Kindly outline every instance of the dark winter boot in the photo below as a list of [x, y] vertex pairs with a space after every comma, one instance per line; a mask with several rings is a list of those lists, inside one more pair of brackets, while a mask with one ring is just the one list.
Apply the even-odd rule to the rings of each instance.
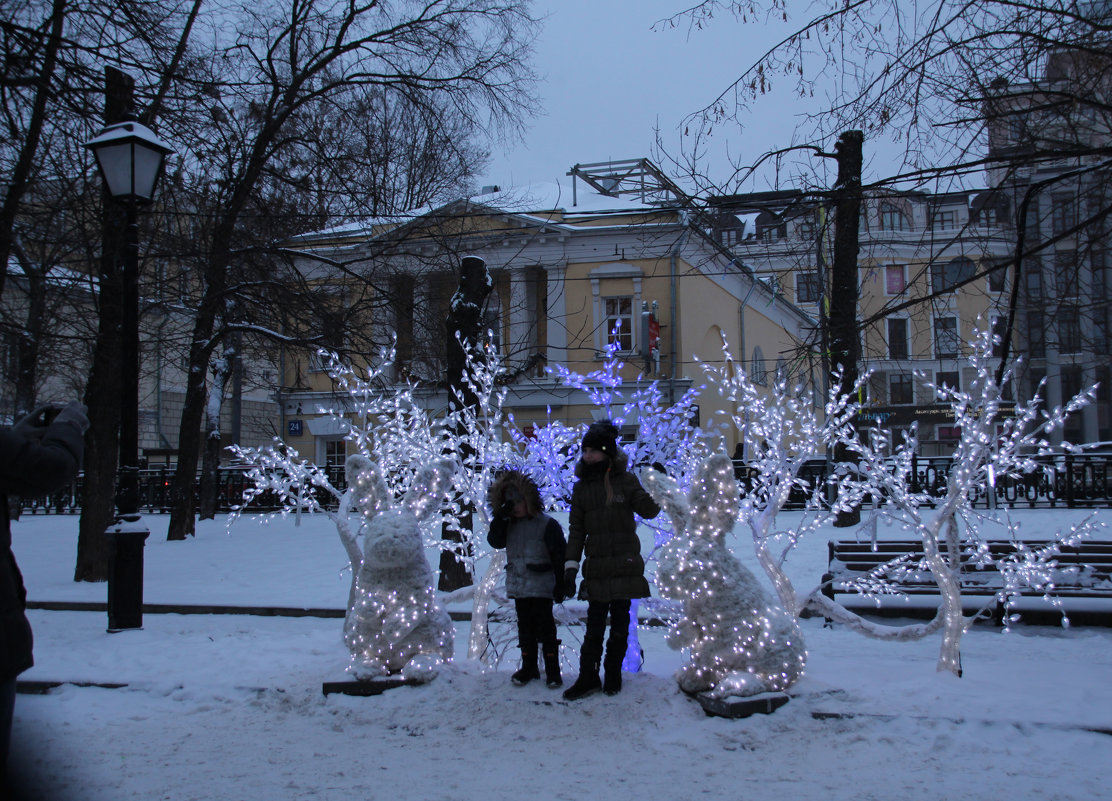
[[624, 653], [617, 657], [608, 652], [606, 658], [604, 666], [605, 670], [602, 688], [604, 693], [611, 696], [617, 694], [621, 691], [622, 683], [621, 667], [624, 657]]
[[563, 685], [561, 674], [559, 656], [559, 646], [560, 642], [558, 639], [555, 644], [549, 645], [545, 645], [542, 652], [544, 664], [546, 680], [546, 684], [549, 689], [555, 689]]
[[511, 682], [516, 686], [522, 686], [534, 679], [540, 679], [537, 660], [538, 652], [536, 643], [531, 645], [526, 645], [521, 647], [522, 659], [522, 665], [520, 669], [511, 675]]
[[590, 643], [585, 643], [581, 653], [580, 672], [576, 680], [571, 687], [564, 691], [563, 698], [570, 701], [575, 701], [597, 692], [602, 686], [599, 674], [600, 666], [599, 654], [602, 646], [592, 647]]

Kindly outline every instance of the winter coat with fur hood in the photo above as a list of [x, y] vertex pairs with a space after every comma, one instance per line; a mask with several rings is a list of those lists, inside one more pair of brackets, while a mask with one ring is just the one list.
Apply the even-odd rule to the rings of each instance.
[[615, 458], [592, 465], [580, 460], [576, 467], [577, 482], [573, 489], [570, 505], [568, 542], [566, 557], [569, 563], [585, 558], [582, 567], [582, 580], [578, 595], [581, 600], [607, 602], [615, 600], [649, 597], [650, 591], [644, 573], [645, 565], [636, 531], [635, 513], [644, 519], [653, 519], [661, 510], [644, 488], [636, 476], [627, 470], [628, 459], [620, 449]]
[[[506, 591], [509, 598], [556, 598], [558, 588], [562, 600], [563, 572], [566, 544], [563, 529], [556, 520], [543, 513], [543, 503], [538, 489], [534, 482], [522, 473], [511, 471], [502, 476], [492, 484], [487, 497], [492, 513], [491, 524], [487, 539], [492, 548], [506, 548]], [[509, 493], [525, 500], [528, 516], [520, 519], [506, 515], [502, 508]]]

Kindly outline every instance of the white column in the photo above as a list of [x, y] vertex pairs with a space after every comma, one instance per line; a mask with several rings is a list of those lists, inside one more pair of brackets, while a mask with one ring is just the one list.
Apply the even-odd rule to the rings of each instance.
[[549, 364], [567, 364], [567, 296], [564, 281], [567, 265], [548, 266], [545, 271], [547, 283], [546, 302], [547, 309], [546, 318], [546, 326], [547, 356]]

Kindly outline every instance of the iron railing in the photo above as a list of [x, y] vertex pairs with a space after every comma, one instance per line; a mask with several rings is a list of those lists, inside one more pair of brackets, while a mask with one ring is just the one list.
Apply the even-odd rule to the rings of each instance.
[[[998, 506], [1040, 508], [1059, 508], [1112, 507], [1112, 453], [1040, 457], [1035, 460], [1038, 467], [1022, 478], [997, 478], [991, 504], [983, 487], [976, 490], [972, 502], [978, 507]], [[169, 490], [173, 474], [173, 467], [158, 467], [139, 471], [140, 511], [147, 514], [168, 513], [170, 506]], [[912, 491], [925, 493], [932, 498], [942, 497], [945, 493], [952, 460], [947, 457], [914, 457], [912, 464], [913, 480]], [[23, 514], [79, 514], [83, 474], [67, 487], [51, 496], [18, 499]], [[226, 514], [243, 504], [243, 492], [250, 484], [244, 466], [221, 467], [218, 474], [217, 512]], [[822, 460], [812, 460], [802, 467], [798, 475], [811, 487], [825, 483], [828, 465]], [[735, 473], [744, 492], [752, 489], [756, 476], [755, 471], [743, 462], [735, 461]], [[256, 498], [243, 511], [250, 513], [272, 511], [278, 507], [276, 499], [263, 495]], [[346, 487], [343, 465], [334, 465], [326, 470], [333, 486], [341, 490]], [[798, 510], [807, 502], [808, 493], [794, 489], [785, 508]], [[198, 491], [199, 479], [193, 488]]]
[[[1023, 477], [1004, 477], [996, 479], [993, 493], [987, 492], [985, 487], [975, 488], [972, 500], [974, 507], [987, 508], [994, 506], [1041, 508], [1061, 508], [1112, 507], [1112, 454], [1066, 454], [1034, 458], [1036, 467]], [[912, 457], [912, 492], [925, 494], [931, 499], [944, 497], [953, 460], [948, 457]], [[810, 488], [825, 484], [828, 470], [825, 460], [813, 460], [804, 464], [798, 475]], [[735, 474], [744, 492], [752, 489], [757, 475], [756, 470], [743, 462], [735, 461]], [[797, 487], [792, 491], [785, 509], [801, 509], [811, 494]]]

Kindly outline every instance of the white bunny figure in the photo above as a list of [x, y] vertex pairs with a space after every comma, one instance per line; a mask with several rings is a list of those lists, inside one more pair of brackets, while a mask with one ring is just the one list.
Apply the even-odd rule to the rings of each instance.
[[795, 618], [771, 601], [755, 577], [730, 551], [724, 538], [735, 524], [739, 498], [731, 460], [723, 453], [710, 456], [699, 471], [686, 498], [673, 479], [652, 469], [644, 472], [641, 479], [650, 494], [670, 516], [675, 535], [663, 546], [656, 573], [657, 585], [663, 598], [682, 602], [682, 618], [669, 634], [666, 642], [675, 650], [688, 649], [690, 657], [675, 675], [681, 689], [689, 694], [704, 693], [712, 698], [741, 697], [786, 689], [802, 675], [807, 658], [803, 638]]
[[361, 546], [356, 536], [343, 538], [352, 562], [352, 582], [343, 636], [352, 656], [349, 670], [360, 680], [399, 674], [404, 678], [426, 681], [436, 677], [436, 667], [452, 657], [454, 630], [450, 619], [437, 600], [433, 584], [435, 577], [426, 557], [419, 524], [434, 514], [451, 480], [452, 468], [448, 461], [438, 461], [420, 470], [402, 502], [395, 504], [377, 464], [359, 454], [348, 457], [345, 466], [353, 503], [366, 520]]

